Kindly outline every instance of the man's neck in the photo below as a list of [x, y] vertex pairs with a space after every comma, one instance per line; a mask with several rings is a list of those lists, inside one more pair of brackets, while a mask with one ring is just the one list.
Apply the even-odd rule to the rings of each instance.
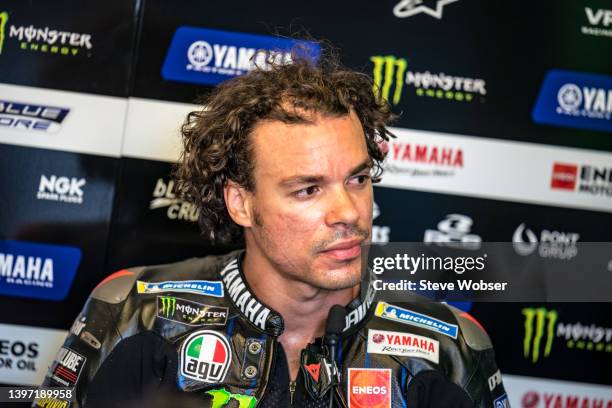
[[306, 345], [324, 334], [325, 324], [329, 310], [334, 304], [346, 305], [358, 294], [359, 286], [341, 290], [326, 290], [314, 287], [308, 284], [295, 279], [288, 278], [281, 273], [263, 257], [258, 256], [257, 251], [247, 252], [242, 263], [243, 272], [248, 283], [257, 298], [280, 314], [284, 321], [284, 331], [279, 339], [285, 350], [289, 364], [291, 379], [295, 378], [299, 364], [299, 353]]

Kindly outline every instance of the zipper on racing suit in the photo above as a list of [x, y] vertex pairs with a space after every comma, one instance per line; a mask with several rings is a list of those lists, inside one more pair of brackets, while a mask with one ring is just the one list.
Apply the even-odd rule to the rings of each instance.
[[294, 396], [296, 388], [296, 381], [290, 381], [289, 385], [290, 399], [290, 407], [293, 407], [294, 401]]

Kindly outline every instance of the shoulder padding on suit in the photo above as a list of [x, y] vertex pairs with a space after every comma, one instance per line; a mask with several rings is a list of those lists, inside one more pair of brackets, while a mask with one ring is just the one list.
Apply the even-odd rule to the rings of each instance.
[[144, 268], [133, 268], [128, 270], [127, 269], [116, 272], [106, 278], [95, 287], [90, 297], [107, 303], [116, 304], [123, 302], [126, 299], [132, 288], [136, 279]]
[[469, 347], [477, 351], [489, 349], [493, 347], [490, 338], [480, 323], [468, 313], [460, 310], [452, 306], [448, 305], [458, 321], [461, 331], [466, 342]]

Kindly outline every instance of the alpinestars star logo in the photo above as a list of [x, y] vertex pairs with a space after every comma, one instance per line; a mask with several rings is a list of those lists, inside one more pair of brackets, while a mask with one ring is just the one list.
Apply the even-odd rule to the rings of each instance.
[[438, 19], [442, 19], [444, 6], [459, 0], [436, 0], [434, 7], [426, 5], [424, 0], [402, 0], [398, 3], [397, 3], [393, 10], [394, 15], [399, 18], [405, 18], [413, 16], [420, 13], [424, 13]]

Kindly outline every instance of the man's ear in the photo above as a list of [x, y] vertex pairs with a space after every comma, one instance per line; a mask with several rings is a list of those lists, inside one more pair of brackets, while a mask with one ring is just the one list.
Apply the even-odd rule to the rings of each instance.
[[224, 198], [227, 210], [230, 216], [235, 223], [243, 227], [251, 227], [251, 217], [252, 213], [251, 208], [251, 201], [252, 195], [245, 189], [229, 179], [224, 188]]

